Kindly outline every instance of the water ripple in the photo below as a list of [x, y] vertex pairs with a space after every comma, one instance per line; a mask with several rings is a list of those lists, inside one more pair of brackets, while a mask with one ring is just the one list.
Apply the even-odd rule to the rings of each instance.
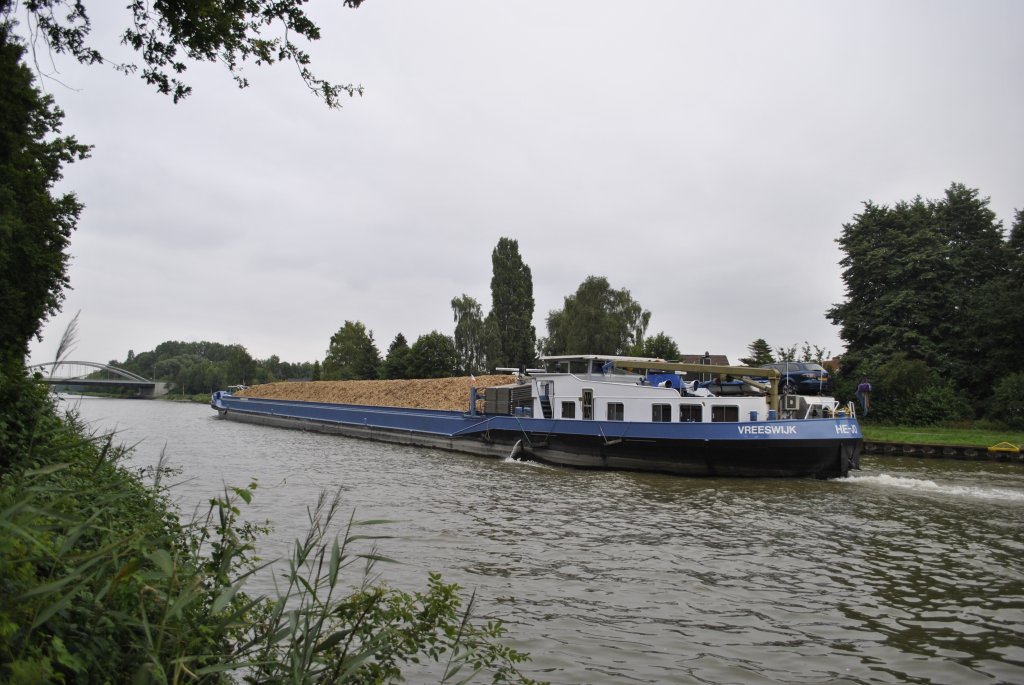
[[1024, 683], [1024, 471], [1010, 464], [867, 459], [863, 473], [831, 481], [683, 479], [655, 475], [580, 471], [401, 447], [211, 420], [206, 408], [165, 403], [83, 401], [83, 414], [107, 425], [116, 422], [128, 440], [144, 439], [134, 460], [152, 464], [163, 447], [183, 471], [178, 496], [186, 511], [216, 493], [223, 483], [261, 482], [250, 515], [272, 521], [276, 531], [261, 551], [268, 556], [285, 553], [289, 541], [305, 529], [305, 511], [321, 489], [340, 489], [358, 517], [396, 520], [380, 529], [397, 537], [382, 542], [386, 554], [404, 563], [377, 567], [388, 583], [420, 589], [429, 570], [477, 591], [483, 612], [505, 619], [516, 646], [533, 654], [530, 674], [557, 683]]

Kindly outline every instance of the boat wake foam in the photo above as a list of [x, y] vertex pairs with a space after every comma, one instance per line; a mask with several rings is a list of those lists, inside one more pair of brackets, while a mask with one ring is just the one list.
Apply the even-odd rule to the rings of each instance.
[[505, 463], [512, 463], [526, 467], [536, 468], [548, 470], [554, 469], [555, 467], [533, 459], [525, 459], [521, 458], [517, 455], [510, 455], [501, 460]]
[[897, 488], [925, 493], [930, 493], [954, 496], [1018, 502], [1024, 502], [1024, 491], [1011, 488], [993, 487], [966, 486], [936, 483], [935, 481], [918, 479], [881, 474], [870, 476], [853, 475], [843, 478], [835, 479], [835, 482], [857, 485], [865, 485]]

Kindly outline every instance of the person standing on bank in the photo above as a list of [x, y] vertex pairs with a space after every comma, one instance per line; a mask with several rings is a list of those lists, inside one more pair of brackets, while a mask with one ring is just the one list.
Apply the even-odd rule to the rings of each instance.
[[870, 403], [870, 396], [873, 388], [866, 377], [862, 377], [861, 381], [857, 388], [855, 395], [861, 406], [864, 417], [869, 413]]

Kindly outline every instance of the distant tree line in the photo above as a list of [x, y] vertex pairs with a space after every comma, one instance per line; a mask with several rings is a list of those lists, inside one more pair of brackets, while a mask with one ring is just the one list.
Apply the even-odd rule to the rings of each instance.
[[450, 300], [455, 326], [451, 336], [436, 330], [421, 336], [410, 346], [403, 333], [398, 333], [382, 357], [370, 330], [360, 321], [346, 321], [332, 337], [323, 364], [324, 380], [427, 378], [490, 373], [497, 368], [516, 368], [535, 365], [539, 355], [584, 354], [640, 355], [678, 360], [680, 353], [676, 342], [663, 332], [648, 338], [645, 333], [652, 314], [635, 301], [627, 289], [615, 290], [604, 277], [587, 276], [575, 294], [566, 297], [562, 309], [551, 311], [547, 318], [548, 336], [539, 339], [532, 324], [535, 305], [531, 270], [522, 259], [517, 240], [502, 237], [492, 252], [491, 307], [486, 314], [478, 299], [464, 293]]
[[[534, 305], [531, 271], [521, 257], [517, 240], [501, 238], [492, 253], [491, 308], [487, 315], [478, 300], [465, 293], [450, 300], [455, 324], [452, 336], [435, 330], [420, 337], [410, 346], [404, 334], [398, 333], [382, 357], [371, 331], [361, 321], [347, 321], [332, 337], [323, 364], [323, 379], [332, 380], [426, 378], [491, 373], [494, 369], [536, 365], [539, 355], [600, 354], [650, 357], [676, 361], [683, 357], [675, 340], [663, 331], [651, 336], [646, 333], [652, 314], [633, 298], [628, 289], [615, 289], [605, 277], [588, 275], [573, 294], [565, 296], [562, 308], [548, 311], [546, 336], [538, 338], [532, 325]], [[764, 346], [764, 353], [749, 360], [755, 365], [781, 360], [801, 358], [821, 361], [831, 354], [822, 347], [809, 345], [773, 348], [760, 339], [754, 344]]]
[[[164, 342], [151, 351], [136, 354], [130, 350], [125, 360], [109, 363], [144, 376], [171, 383], [184, 394], [198, 394], [236, 384], [258, 384], [292, 379], [335, 380], [405, 379], [489, 374], [495, 369], [535, 366], [540, 355], [577, 354], [606, 354], [640, 356], [676, 360], [682, 357], [675, 339], [663, 332], [648, 337], [647, 330], [652, 314], [638, 303], [627, 289], [614, 289], [605, 277], [587, 276], [575, 292], [565, 297], [563, 307], [547, 314], [547, 336], [538, 338], [532, 324], [534, 307], [532, 273], [521, 257], [517, 240], [502, 237], [492, 252], [491, 309], [487, 314], [475, 298], [465, 293], [451, 300], [454, 322], [452, 335], [437, 330], [421, 335], [411, 344], [400, 331], [382, 355], [372, 332], [362, 321], [346, 320], [331, 338], [322, 362], [285, 363], [277, 356], [255, 360], [243, 346], [206, 342]], [[759, 340], [768, 349], [767, 360], [796, 358], [798, 347], [772, 349]], [[820, 359], [824, 350], [805, 344], [802, 353]]]
[[160, 381], [173, 383], [176, 389], [186, 394], [206, 393], [232, 385], [244, 384], [249, 385], [292, 379], [312, 379], [319, 367], [317, 363], [291, 363], [281, 361], [276, 354], [262, 360], [254, 359], [241, 344], [227, 345], [214, 342], [188, 342], [168, 341], [160, 344], [153, 350], [136, 354], [130, 349], [124, 361], [113, 360], [109, 364]]

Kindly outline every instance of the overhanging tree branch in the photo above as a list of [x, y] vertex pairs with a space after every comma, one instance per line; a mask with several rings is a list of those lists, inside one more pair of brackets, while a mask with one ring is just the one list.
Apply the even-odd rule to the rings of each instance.
[[[228, 3], [217, 0], [132, 0], [126, 9], [131, 12], [130, 22], [121, 35], [121, 43], [140, 55], [140, 63], [118, 63], [107, 60], [101, 52], [89, 43], [92, 27], [84, 0], [22, 0], [30, 42], [35, 58], [37, 42], [42, 41], [52, 53], [67, 53], [83, 64], [108, 64], [125, 74], [140, 72], [141, 79], [177, 102], [191, 94], [192, 89], [183, 76], [191, 62], [219, 62], [226, 67], [240, 89], [250, 84], [242, 73], [246, 61], [261, 66], [287, 61], [293, 62], [308, 89], [332, 108], [340, 107], [341, 96], [363, 94], [362, 85], [335, 83], [322, 78], [313, 71], [311, 56], [292, 38], [297, 35], [309, 42], [320, 40], [320, 29], [302, 7], [304, 0], [246, 0]], [[0, 19], [11, 20], [18, 4], [17, 0], [0, 0]], [[357, 9], [364, 0], [345, 0], [343, 6]], [[37, 61], [35, 70], [42, 74]]]

